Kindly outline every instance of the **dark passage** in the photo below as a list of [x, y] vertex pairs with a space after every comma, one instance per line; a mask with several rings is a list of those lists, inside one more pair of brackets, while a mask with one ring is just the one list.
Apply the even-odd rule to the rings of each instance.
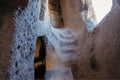
[[45, 59], [46, 53], [46, 48], [45, 41], [45, 37], [43, 36], [41, 36], [37, 38], [36, 47], [36, 51], [34, 61], [34, 67], [35, 71], [34, 76], [35, 74], [35, 80], [44, 80], [45, 79], [44, 75], [45, 77], [46, 65]]

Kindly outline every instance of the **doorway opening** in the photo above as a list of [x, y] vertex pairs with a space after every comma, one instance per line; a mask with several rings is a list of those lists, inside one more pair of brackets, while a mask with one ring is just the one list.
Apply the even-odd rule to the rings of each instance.
[[35, 80], [39, 80], [37, 79], [41, 80], [44, 80], [45, 79], [46, 65], [46, 58], [45, 60], [46, 52], [45, 39], [45, 37], [43, 36], [41, 36], [37, 38], [36, 45], [36, 50], [34, 58], [34, 69], [35, 73], [34, 71]]

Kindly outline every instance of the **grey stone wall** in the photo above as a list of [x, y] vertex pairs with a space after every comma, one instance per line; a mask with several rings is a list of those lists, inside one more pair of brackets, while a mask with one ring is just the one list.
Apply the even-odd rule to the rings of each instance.
[[10, 73], [10, 80], [34, 80], [34, 66], [33, 68], [34, 59], [35, 47], [37, 35], [37, 29], [39, 25], [39, 18], [40, 4], [40, 0], [29, 0], [28, 4], [25, 9], [21, 10], [19, 7], [15, 12], [14, 19], [15, 32], [13, 37], [12, 52], [11, 62], [9, 71]]

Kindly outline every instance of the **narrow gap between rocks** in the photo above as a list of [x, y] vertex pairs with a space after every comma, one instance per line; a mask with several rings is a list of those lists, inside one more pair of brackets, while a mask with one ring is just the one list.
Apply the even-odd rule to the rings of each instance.
[[45, 58], [46, 54], [46, 51], [45, 40], [44, 36], [41, 36], [37, 38], [36, 45], [36, 50], [34, 58], [34, 65], [35, 73], [34, 71], [35, 79], [38, 80], [36, 79], [40, 79], [44, 80], [45, 78], [46, 64]]

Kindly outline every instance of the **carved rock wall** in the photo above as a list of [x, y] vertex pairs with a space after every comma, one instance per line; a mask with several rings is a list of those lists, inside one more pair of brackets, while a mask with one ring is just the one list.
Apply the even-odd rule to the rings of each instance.
[[75, 79], [120, 79], [120, 71], [118, 67], [120, 67], [120, 62], [119, 58], [120, 56], [119, 52], [120, 54], [119, 48], [120, 50], [119, 43], [120, 45], [119, 39], [120, 41], [120, 25], [119, 20], [120, 22], [120, 16], [118, 16], [120, 13], [120, 7], [114, 3], [113, 5], [114, 7], [110, 12], [103, 20], [102, 22], [98, 24], [96, 29], [94, 29], [91, 33], [86, 35], [86, 39], [84, 44], [83, 47], [82, 51], [79, 56], [80, 58], [76, 61], [77, 65], [72, 65], [73, 73]]

